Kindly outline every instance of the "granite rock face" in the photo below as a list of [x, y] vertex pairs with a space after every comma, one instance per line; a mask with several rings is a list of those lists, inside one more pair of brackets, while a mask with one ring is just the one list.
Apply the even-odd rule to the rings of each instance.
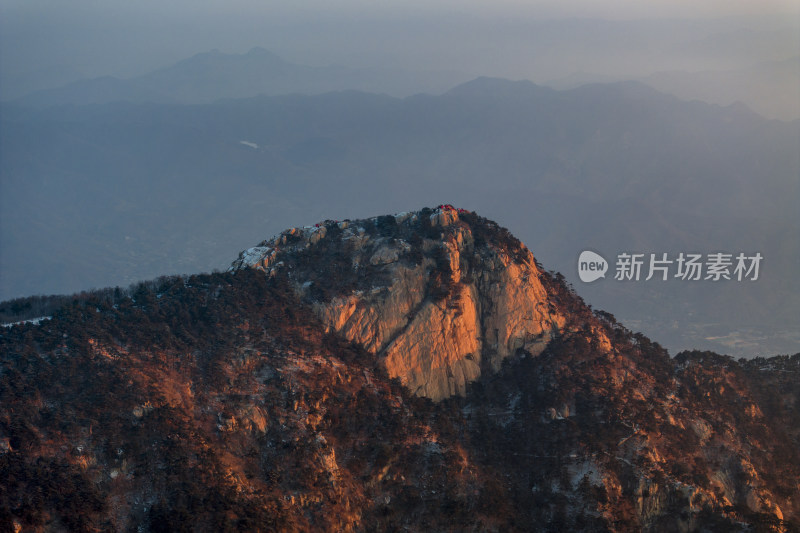
[[[464, 211], [445, 208], [342, 223], [330, 222], [311, 227], [292, 229], [241, 254], [232, 269], [258, 268], [272, 275], [285, 272], [303, 297], [312, 301], [312, 307], [327, 327], [379, 357], [391, 377], [396, 377], [416, 394], [436, 400], [465, 393], [466, 386], [487, 371], [498, 371], [504, 359], [520, 354], [537, 356], [566, 323], [564, 317], [556, 310], [540, 280], [541, 271], [529, 250], [513, 239], [500, 246], [475, 237], [491, 223]], [[324, 282], [332, 289], [320, 296], [313, 287]], [[349, 270], [342, 276], [341, 267]]]

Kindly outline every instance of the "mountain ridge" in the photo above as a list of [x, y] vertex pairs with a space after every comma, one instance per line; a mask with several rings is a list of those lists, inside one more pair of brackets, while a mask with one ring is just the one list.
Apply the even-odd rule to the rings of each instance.
[[470, 77], [456, 72], [409, 72], [397, 70], [372, 68], [352, 68], [335, 66], [313, 67], [290, 62], [264, 48], [254, 47], [244, 54], [224, 53], [216, 49], [199, 53], [168, 66], [131, 78], [122, 79], [109, 76], [79, 80], [60, 87], [35, 91], [12, 101], [17, 104], [39, 107], [59, 105], [85, 105], [118, 102], [188, 104], [206, 104], [225, 99], [297, 93], [318, 94], [339, 90], [359, 90], [404, 96], [425, 92], [441, 93]]
[[[437, 400], [465, 392], [467, 385], [487, 371], [497, 371], [503, 360], [521, 351], [537, 355], [566, 323], [549, 302], [540, 279], [543, 275], [531, 253], [522, 245], [508, 239], [509, 250], [497, 250], [485, 242], [485, 226], [498, 227], [465, 210], [442, 205], [434, 210], [427, 209], [354, 222], [329, 222], [306, 228], [294, 228], [241, 253], [231, 269], [256, 268], [274, 277], [285, 267], [301, 297], [306, 298], [328, 331], [336, 332], [384, 362], [390, 378], [398, 378], [415, 393]], [[517, 316], [516, 310], [522, 306], [531, 309], [525, 317]]]
[[[0, 403], [10, 408], [0, 411], [0, 521], [3, 528], [176, 530], [190, 526], [199, 530], [384, 530], [561, 531], [790, 530], [799, 526], [797, 405], [799, 356], [740, 361], [708, 352], [684, 352], [673, 359], [656, 343], [623, 327], [610, 313], [591, 310], [559, 275], [543, 270], [515, 237], [498, 225], [467, 211], [442, 206], [416, 212], [349, 221], [329, 221], [286, 231], [239, 256], [230, 272], [163, 278], [123, 291], [109, 290], [73, 299], [46, 321], [0, 329]], [[512, 350], [493, 360], [493, 342], [480, 344], [482, 373], [431, 402], [430, 389], [414, 389], [410, 374], [394, 373], [389, 357], [368, 344], [384, 335], [377, 326], [358, 339], [339, 327], [327, 304], [349, 293], [363, 299], [354, 306], [392, 323], [390, 295], [414, 286], [397, 280], [403, 267], [422, 266], [428, 274], [422, 300], [446, 310], [464, 309], [465, 290], [502, 272], [528, 272], [526, 283], [545, 291], [508, 312], [522, 321], [542, 303], [560, 324], [544, 346], [512, 327]], [[438, 329], [421, 332], [433, 338], [448, 330], [440, 319]], [[475, 302], [498, 302], [491, 292]], [[405, 327], [400, 336], [421, 331]]]

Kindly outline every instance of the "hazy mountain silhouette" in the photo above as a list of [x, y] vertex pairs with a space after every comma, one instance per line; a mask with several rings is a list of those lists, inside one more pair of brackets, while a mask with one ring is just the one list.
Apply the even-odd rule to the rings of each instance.
[[[533, 245], [544, 262], [574, 279], [578, 252], [590, 247], [610, 256], [620, 252], [761, 252], [765, 258], [762, 277], [757, 283], [623, 283], [606, 280], [583, 287], [583, 295], [620, 316], [645, 321], [644, 329], [659, 327], [659, 337], [671, 347], [711, 346], [738, 354], [791, 351], [798, 339], [780, 339], [773, 329], [795, 330], [792, 319], [800, 310], [796, 270], [800, 257], [797, 240], [800, 122], [767, 121], [744, 107], [685, 102], [636, 82], [587, 86], [564, 92], [526, 83], [481, 77], [439, 96], [419, 95], [403, 99], [351, 91], [311, 96], [296, 95], [230, 100], [211, 105], [115, 104], [37, 109], [7, 105], [2, 108], [2, 260], [2, 297], [70, 291], [96, 286], [123, 284], [160, 274], [220, 268], [233, 251], [288, 224], [396, 211], [423, 198], [475, 208], [501, 221]], [[705, 337], [723, 337], [741, 327], [756, 327], [764, 339], [753, 345], [720, 344]], [[726, 333], [706, 329], [721, 324]]]
[[795, 120], [800, 118], [800, 56], [784, 60], [758, 64], [750, 68], [733, 70], [688, 72], [676, 71], [656, 73], [640, 80], [657, 89], [687, 99], [698, 99], [706, 102], [727, 105], [738, 101], [745, 103], [754, 110], [768, 118], [784, 120]]
[[316, 94], [338, 90], [351, 89], [402, 96], [421, 92], [440, 93], [468, 79], [469, 75], [453, 72], [410, 72], [399, 70], [372, 68], [357, 69], [337, 66], [313, 67], [291, 63], [262, 48], [254, 48], [245, 54], [227, 54], [216, 50], [198, 54], [168, 67], [130, 79], [106, 77], [76, 81], [59, 88], [37, 91], [15, 101], [22, 104], [41, 106], [71, 104], [79, 105], [118, 102], [182, 103], [186, 104], [209, 103], [219, 99], [295, 93]]

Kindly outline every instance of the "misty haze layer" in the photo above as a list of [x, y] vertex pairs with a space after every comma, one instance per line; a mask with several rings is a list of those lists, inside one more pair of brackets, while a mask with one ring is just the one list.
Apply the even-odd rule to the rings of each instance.
[[[618, 283], [608, 280], [578, 287], [580, 294], [675, 348], [706, 347], [743, 355], [797, 350], [798, 248], [800, 74], [797, 6], [787, 2], [711, 2], [689, 8], [675, 3], [592, 3], [483, 6], [442, 2], [433, 6], [344, 4], [336, 9], [253, 4], [241, 0], [224, 8], [209, 3], [154, 5], [4, 1], [0, 21], [0, 233], [0, 298], [122, 285], [157, 275], [225, 268], [239, 250], [289, 226], [454, 203], [501, 221], [525, 241], [544, 265], [576, 280], [575, 261], [581, 250], [655, 252], [761, 252], [765, 257], [761, 281], [752, 284]], [[532, 80], [538, 84], [481, 78], [478, 74]]]
[[[304, 10], [294, 6], [243, 1], [224, 4], [172, 2], [168, 5], [141, 2], [134, 4], [75, 2], [23, 2], [6, 0], [0, 23], [0, 82], [3, 100], [19, 98], [31, 92], [59, 87], [72, 82], [107, 77], [126, 80], [148, 75], [202, 51], [244, 52], [261, 45], [293, 63], [315, 67], [383, 70], [409, 74], [404, 81], [395, 76], [393, 86], [378, 89], [398, 97], [432, 90], [430, 83], [412, 83], [418, 77], [461, 82], [479, 75], [531, 80], [556, 87], [575, 86], [580, 83], [637, 79], [652, 81], [656, 88], [725, 105], [739, 99], [773, 118], [799, 117], [797, 66], [783, 63], [797, 58], [800, 50], [800, 18], [796, 4], [787, 1], [681, 4], [674, 2], [639, 2], [493, 3], [491, 8], [473, 3], [439, 2], [422, 7], [413, 3], [376, 5], [356, 2], [338, 3], [335, 9], [308, 4]], [[746, 79], [746, 88], [732, 89], [727, 82]], [[364, 85], [347, 87], [373, 91]], [[313, 90], [313, 84], [295, 90]]]
[[4, 137], [2, 227], [3, 297], [126, 283], [160, 274], [225, 268], [239, 250], [287, 227], [450, 202], [496, 218], [516, 232], [546, 266], [573, 275], [578, 252], [588, 247], [614, 253], [627, 250], [647, 252], [758, 251], [768, 258], [761, 282], [748, 284], [614, 283], [580, 286], [583, 295], [618, 314], [667, 322], [678, 320], [774, 325], [797, 309], [794, 268], [798, 261], [796, 200], [800, 165], [796, 149], [800, 124], [768, 121], [743, 108], [682, 102], [639, 84], [596, 85], [561, 92], [528, 83], [482, 78], [458, 87], [441, 96], [418, 96], [404, 99], [354, 92], [255, 98], [204, 105], [113, 104], [35, 109], [6, 106], [3, 110]]

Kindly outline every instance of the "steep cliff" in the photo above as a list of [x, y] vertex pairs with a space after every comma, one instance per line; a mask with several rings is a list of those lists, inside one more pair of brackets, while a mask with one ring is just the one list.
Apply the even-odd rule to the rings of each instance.
[[390, 377], [396, 377], [415, 394], [438, 400], [466, 392], [466, 386], [487, 371], [498, 371], [504, 359], [519, 353], [539, 354], [567, 323], [563, 315], [554, 307], [541, 281], [543, 273], [530, 252], [512, 237], [501, 244], [485, 240], [487, 231], [501, 231], [494, 224], [468, 212], [442, 207], [437, 209], [349, 222], [328, 222], [313, 227], [295, 228], [242, 253], [232, 269], [254, 267], [274, 275], [285, 270], [300, 294], [310, 304], [327, 328], [359, 344], [382, 361]]

